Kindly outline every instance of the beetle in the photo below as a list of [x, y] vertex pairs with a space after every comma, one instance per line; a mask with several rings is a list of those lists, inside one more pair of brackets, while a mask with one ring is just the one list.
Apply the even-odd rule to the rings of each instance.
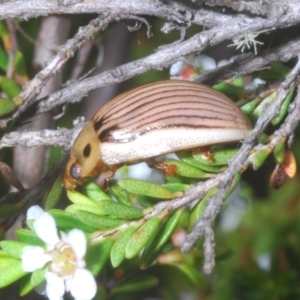
[[89, 178], [102, 174], [107, 178], [112, 177], [115, 171], [124, 164], [131, 164], [164, 154], [185, 150], [243, 140], [250, 131], [250, 123], [240, 109], [229, 99], [224, 95], [203, 84], [180, 80], [167, 80], [146, 84], [123, 93], [113, 99], [100, 108], [79, 134], [71, 150], [70, 158], [66, 167], [64, 179], [65, 189], [72, 190]]

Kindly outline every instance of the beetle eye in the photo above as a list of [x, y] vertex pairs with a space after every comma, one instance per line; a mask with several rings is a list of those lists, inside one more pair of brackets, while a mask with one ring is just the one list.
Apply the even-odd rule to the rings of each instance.
[[80, 178], [80, 174], [78, 173], [80, 173], [80, 169], [81, 169], [78, 165], [74, 164], [73, 164], [70, 170], [70, 173], [73, 178], [77, 180], [78, 179]]

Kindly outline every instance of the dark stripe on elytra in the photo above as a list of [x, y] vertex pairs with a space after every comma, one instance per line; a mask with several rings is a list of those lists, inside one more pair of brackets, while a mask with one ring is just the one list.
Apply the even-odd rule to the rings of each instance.
[[[198, 95], [192, 95], [199, 97], [197, 98], [202, 99], [204, 95], [202, 97], [201, 94], [207, 94], [212, 96], [211, 100], [217, 100], [222, 103], [227, 104], [230, 100], [221, 94], [207, 87], [203, 86], [197, 86], [184, 83], [184, 85], [180, 82], [170, 84], [169, 82], [165, 82], [162, 84], [153, 84], [150, 86], [144, 86], [134, 89], [122, 96], [122, 94], [106, 104], [100, 109], [99, 113], [105, 114], [114, 113], [113, 111], [115, 108], [121, 110], [118, 108], [122, 105], [128, 107], [129, 103], [135, 104], [133, 103], [139, 102], [148, 97], [157, 94], [163, 94], [167, 92], [171, 92], [177, 94], [174, 92], [185, 91], [190, 92], [191, 90], [195, 92], [200, 94]], [[156, 93], [152, 93], [153, 89], [149, 88], [155, 86], [156, 86]], [[149, 92], [150, 92], [151, 93], [143, 97], [139, 96]], [[141, 92], [137, 93], [136, 92], [137, 89]], [[98, 114], [93, 117], [96, 118]], [[134, 93], [134, 99], [132, 97]], [[165, 90], [167, 87], [167, 91]], [[133, 100], [138, 99], [135, 101]], [[180, 86], [177, 85], [180, 84]]]
[[[189, 106], [196, 109], [200, 104], [208, 105], [222, 109], [224, 111], [232, 112], [232, 109], [228, 109], [228, 105], [219, 105], [215, 103], [212, 103], [211, 99], [201, 98], [201, 102], [199, 99], [196, 95], [176, 95], [172, 94], [174, 95], [166, 95], [165, 94], [163, 98], [155, 98], [150, 102], [144, 102], [137, 106], [133, 105], [129, 105], [125, 107], [127, 108], [131, 106], [134, 106], [131, 110], [124, 112], [124, 114], [119, 115], [115, 118], [113, 118], [113, 114], [109, 115], [105, 115], [105, 120], [109, 118], [112, 120], [117, 119], [121, 121], [120, 119], [124, 117], [128, 114], [132, 113], [137, 110], [144, 108], [139, 114], [140, 115], [141, 115], [150, 111], [153, 109], [160, 107], [172, 106], [175, 103], [179, 104], [180, 102], [184, 107], [186, 103], [187, 104], [190, 104], [194, 106]], [[182, 98], [184, 99], [184, 97], [189, 98], [189, 100], [185, 100], [176, 99], [176, 102], [168, 101], [168, 99], [172, 99], [176, 97], [177, 98]]]
[[[182, 110], [192, 110], [202, 112], [205, 114], [208, 113], [220, 113], [221, 116], [232, 116], [236, 117], [231, 108], [231, 110], [208, 103], [203, 103], [204, 105], [211, 106], [211, 110], [209, 106], [208, 108], [199, 107], [200, 103], [197, 103], [197, 106], [191, 106], [180, 108], [177, 107], [175, 108], [164, 109], [161, 113], [167, 116], [171, 115], [175, 118], [178, 114], [174, 113], [172, 115], [172, 111], [182, 112]], [[126, 118], [125, 119], [126, 115], [119, 116], [116, 118], [110, 120], [112, 123], [115, 119], [118, 123], [120, 128], [129, 127], [135, 124], [141, 123], [142, 121], [152, 117], [154, 114], [150, 112], [157, 108], [164, 108], [171, 105], [168, 103], [164, 103], [166, 104], [161, 104], [154, 106], [149, 107], [145, 107], [145, 110], [136, 115], [134, 118]], [[183, 103], [190, 104], [194, 104], [194, 101], [186, 101]], [[104, 122], [104, 126], [109, 122]], [[179, 100], [176, 104], [180, 104]], [[221, 108], [218, 110], [214, 109], [216, 108]], [[197, 116], [201, 117], [201, 113]], [[229, 118], [224, 118], [222, 119], [226, 120]], [[190, 117], [187, 114], [186, 117]]]
[[[157, 91], [148, 95], [147, 94], [142, 97], [136, 97], [137, 95], [133, 98], [128, 98], [126, 102], [123, 102], [123, 107], [121, 105], [120, 101], [116, 102], [117, 105], [114, 107], [110, 107], [110, 110], [106, 112], [105, 117], [106, 118], [112, 117], [115, 112], [115, 108], [119, 114], [120, 110], [120, 106], [122, 109], [124, 107], [127, 108], [131, 106], [135, 106], [131, 111], [132, 111], [139, 107], [143, 107], [144, 105], [151, 104], [158, 101], [164, 101], [164, 99], [175, 97], [181, 97], [184, 99], [186, 97], [191, 97], [196, 98], [195, 104], [200, 102], [204, 102], [206, 99], [208, 103], [214, 100], [217, 100], [219, 104], [225, 104], [218, 107], [224, 107], [228, 106], [228, 101], [221, 101], [219, 96], [211, 92], [212, 98], [206, 96], [211, 93], [203, 93], [203, 95], [198, 95], [191, 93], [191, 89], [172, 89], [165, 91]], [[140, 95], [145, 94], [145, 90], [139, 94]], [[181, 92], [185, 92], [184, 94], [178, 95]], [[198, 92], [198, 88], [193, 91]], [[140, 102], [144, 102], [137, 106], [136, 106]], [[148, 98], [152, 97], [151, 102]], [[185, 102], [183, 99], [183, 104]], [[123, 115], [119, 116], [120, 117]]]
[[[186, 123], [174, 124], [160, 124], [159, 125], [159, 121], [173, 118], [173, 116], [168, 116], [170, 117], [162, 118], [164, 119], [159, 118], [151, 122], [142, 124], [142, 126], [136, 127], [129, 129], [123, 134], [127, 134], [134, 130], [139, 130], [139, 136], [141, 132], [147, 132], [155, 129], [168, 128], [182, 127], [195, 128], [212, 128], [210, 129], [217, 128], [223, 128], [225, 129], [234, 128], [236, 127], [214, 126], [206, 126], [202, 124], [200, 125], [190, 124]], [[100, 132], [98, 136], [99, 136], [100, 140], [106, 140], [109, 136], [113, 136], [114, 132], [114, 131], [121, 130], [123, 129], [118, 126], [119, 125], [115, 125], [111, 127], [104, 130]], [[223, 120], [218, 118], [214, 118], [200, 117], [203, 122], [210, 120]], [[199, 120], [199, 116], [192, 115], [187, 117], [190, 118], [198, 118]], [[175, 117], [179, 118], [183, 117], [186, 118], [187, 116], [185, 115], [178, 115]], [[153, 124], [154, 123], [158, 123], [158, 124], [153, 126], [153, 125], [149, 128], [149, 124]], [[141, 127], [145, 127], [145, 129], [140, 129]], [[148, 124], [148, 129], [146, 129], [146, 128]]]
[[[105, 125], [108, 123], [112, 123], [116, 121], [120, 124], [128, 121], [127, 115], [131, 113], [140, 108], [144, 107], [144, 111], [143, 111], [136, 115], [132, 123], [138, 123], [140, 119], [148, 118], [149, 114], [151, 114], [151, 110], [160, 107], [172, 106], [173, 103], [166, 102], [163, 100], [170, 98], [174, 98], [174, 95], [170, 95], [170, 96], [162, 98], [154, 99], [150, 102], [145, 102], [129, 111], [126, 111], [123, 115], [119, 115], [115, 118], [113, 118], [109, 115], [102, 116], [102, 126], [106, 127]], [[228, 108], [228, 104], [226, 108], [226, 106], [213, 104], [212, 101], [202, 101], [211, 99], [207, 99], [201, 98], [201, 101], [192, 101], [194, 100], [186, 101], [182, 101], [182, 104], [195, 104], [194, 106], [190, 106], [190, 109], [197, 110], [204, 110], [203, 108], [197, 108], [198, 105], [202, 104], [212, 106], [212, 109], [216, 107], [221, 109], [222, 111], [213, 110], [205, 109], [207, 111], [216, 112], [220, 112], [224, 114], [224, 112], [228, 112], [228, 114], [232, 115], [233, 110]], [[196, 98], [196, 95], [189, 95], [186, 97], [192, 98]], [[176, 103], [180, 103], [180, 99]], [[146, 111], [146, 117], [143, 117], [145, 114]], [[176, 110], [180, 110], [177, 107]], [[171, 111], [172, 109], [168, 110]], [[158, 103], [163, 102], [164, 103]]]
[[[150, 122], [145, 122], [150, 118], [154, 116], [163, 115], [158, 119], [152, 120], [151, 123], [157, 121], [162, 121], [167, 118], [173, 118], [175, 119], [179, 117], [184, 117], [189, 118], [194, 117], [196, 122], [200, 119], [213, 119], [224, 120], [224, 122], [229, 121], [234, 122], [229, 118], [232, 117], [236, 120], [241, 122], [237, 122], [245, 125], [246, 128], [247, 126], [243, 117], [235, 114], [232, 114], [232, 110], [228, 111], [231, 112], [227, 114], [222, 111], [221, 112], [217, 110], [206, 108], [207, 109], [202, 108], [192, 107], [185, 107], [181, 109], [177, 108], [171, 108], [167, 111], [165, 110], [160, 113], [152, 114], [150, 109], [148, 109], [146, 114], [144, 113], [140, 114], [133, 118], [125, 118], [119, 117], [115, 120], [109, 120], [109, 122], [104, 122], [102, 129], [107, 131], [111, 127], [110, 125], [118, 122], [118, 128], [121, 129], [127, 127], [130, 133], [130, 128], [132, 127], [136, 129], [143, 127]], [[197, 111], [200, 113], [193, 115], [182, 115], [182, 111], [189, 110]], [[219, 117], [214, 117], [206, 118], [205, 115], [211, 113], [219, 114]], [[191, 100], [185, 103], [193, 103]], [[159, 105], [161, 106], [165, 106], [170, 104]], [[177, 113], [181, 113], [180, 115]]]
[[[205, 116], [210, 112], [215, 112], [213, 111], [198, 109], [192, 109], [194, 111], [198, 110], [202, 114], [182, 114], [183, 110], [188, 110], [183, 108], [181, 109], [176, 109], [176, 113], [170, 111], [168, 115], [164, 112], [157, 114], [153, 114], [142, 119], [137, 122], [133, 122], [129, 124], [123, 122], [118, 125], [118, 128], [121, 130], [127, 128], [127, 132], [135, 130], [140, 130], [144, 127], [146, 127], [151, 124], [160, 123], [160, 124], [164, 123], [168, 120], [174, 123], [174, 127], [176, 124], [176, 119], [181, 118], [192, 119], [194, 123], [201, 123], [205, 122], [209, 120], [217, 120], [224, 121], [224, 123], [229, 122], [233, 122], [238, 123], [234, 119], [226, 118], [222, 115], [218, 116], [210, 116], [212, 117]], [[186, 127], [190, 126], [190, 122], [186, 122]], [[225, 123], [224, 127], [231, 128], [235, 126], [228, 126], [227, 127]], [[150, 118], [157, 117], [151, 120], [149, 120]], [[213, 127], [215, 126], [210, 126]]]

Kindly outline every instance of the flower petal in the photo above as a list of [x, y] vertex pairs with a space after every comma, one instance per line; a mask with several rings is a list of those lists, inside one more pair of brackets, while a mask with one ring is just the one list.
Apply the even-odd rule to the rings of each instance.
[[36, 219], [45, 212], [40, 206], [36, 205], [32, 206], [28, 209], [27, 214], [27, 220], [34, 220]]
[[91, 272], [86, 269], [77, 269], [75, 273], [71, 284], [70, 291], [71, 295], [76, 299], [74, 300], [87, 300], [94, 299], [92, 298], [96, 295], [97, 289], [97, 285], [95, 279], [92, 274]]
[[32, 272], [43, 267], [44, 265], [52, 259], [50, 255], [45, 253], [45, 251], [43, 248], [36, 246], [27, 246], [23, 249], [21, 257], [22, 261], [22, 269], [27, 272]]
[[67, 236], [67, 241], [70, 245], [75, 253], [77, 258], [77, 260], [79, 260], [83, 258], [86, 252], [87, 245], [87, 241], [85, 235], [82, 230], [76, 229], [74, 229], [70, 231]]
[[59, 238], [57, 232], [56, 224], [54, 219], [49, 213], [45, 212], [39, 216], [35, 221], [34, 224], [34, 228], [38, 236], [47, 244], [54, 245], [59, 242]]
[[64, 281], [63, 279], [59, 277], [55, 274], [49, 271], [47, 272], [46, 273], [46, 279], [47, 283], [46, 290], [46, 294], [49, 299], [50, 300], [63, 300], [63, 296], [65, 292], [65, 288]]

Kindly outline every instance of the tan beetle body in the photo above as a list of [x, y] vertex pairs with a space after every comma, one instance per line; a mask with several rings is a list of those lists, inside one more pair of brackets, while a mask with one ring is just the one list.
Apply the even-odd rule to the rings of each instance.
[[124, 164], [138, 161], [163, 154], [200, 147], [243, 140], [250, 129], [249, 122], [242, 112], [232, 101], [222, 94], [204, 85], [187, 81], [168, 80], [152, 83], [130, 90], [116, 97], [101, 108], [79, 134], [72, 148], [70, 158], [66, 168], [64, 181], [65, 189], [72, 189], [81, 184], [87, 179], [109, 171], [111, 176], [118, 167]]

